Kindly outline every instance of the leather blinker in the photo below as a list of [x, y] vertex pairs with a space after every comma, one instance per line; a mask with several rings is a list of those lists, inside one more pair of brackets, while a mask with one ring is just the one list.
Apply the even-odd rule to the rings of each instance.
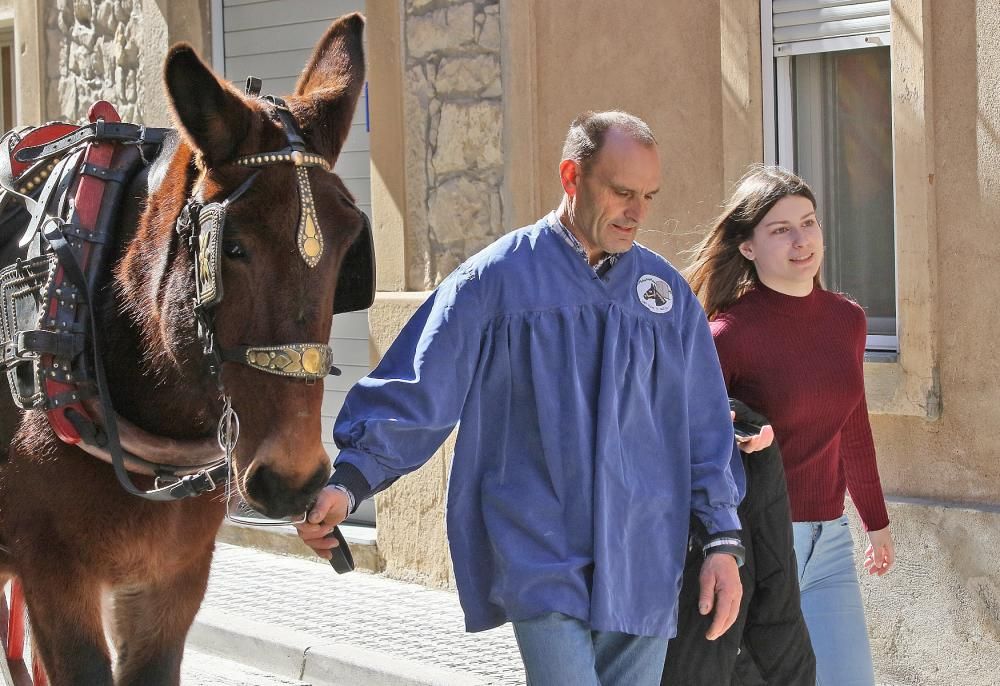
[[221, 302], [223, 296], [221, 248], [226, 216], [226, 205], [222, 203], [210, 203], [197, 210], [197, 217], [193, 218], [197, 227], [195, 235], [197, 240], [196, 295], [198, 305], [204, 308], [211, 308]]

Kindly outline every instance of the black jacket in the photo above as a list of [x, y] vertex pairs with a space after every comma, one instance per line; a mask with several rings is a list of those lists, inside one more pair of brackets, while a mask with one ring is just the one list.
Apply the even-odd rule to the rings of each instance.
[[[740, 571], [743, 593], [739, 615], [733, 626], [715, 642], [705, 639], [713, 615], [701, 616], [698, 611], [699, 575], [703, 561], [698, 531], [694, 532], [685, 565], [679, 603], [678, 635], [669, 644], [661, 686], [815, 686], [815, 659], [806, 625], [801, 610], [789, 502], [780, 450], [776, 443], [765, 450], [742, 456], [747, 479], [747, 493], [738, 510], [747, 559]], [[738, 419], [760, 424], [768, 423], [766, 419], [737, 401], [734, 406]]]

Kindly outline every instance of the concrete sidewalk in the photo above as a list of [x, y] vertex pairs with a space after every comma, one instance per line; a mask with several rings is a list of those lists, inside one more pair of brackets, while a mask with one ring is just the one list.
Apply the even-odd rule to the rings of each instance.
[[[394, 581], [361, 570], [340, 576], [321, 560], [282, 555], [219, 542], [206, 596], [188, 639], [189, 646], [203, 653], [216, 655], [284, 677], [298, 679], [314, 685], [431, 686], [523, 685], [524, 677], [510, 625], [479, 634], [466, 634], [456, 593]], [[351, 546], [363, 552], [365, 545]]]
[[[226, 524], [221, 530], [205, 600], [188, 637], [188, 646], [201, 653], [214, 655], [287, 679], [298, 680], [312, 686], [508, 686], [524, 684], [523, 671], [510, 624], [481, 634], [465, 634], [463, 616], [455, 593], [391, 580], [369, 571], [382, 567], [369, 529], [343, 527], [360, 569], [345, 575], [337, 575], [327, 563], [312, 555], [298, 540], [293, 530], [248, 528]], [[878, 686], [902, 686], [902, 682], [878, 681]]]

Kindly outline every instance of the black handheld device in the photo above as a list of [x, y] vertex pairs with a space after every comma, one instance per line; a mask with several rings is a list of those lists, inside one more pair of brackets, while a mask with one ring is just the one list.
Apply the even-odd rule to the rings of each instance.
[[760, 433], [762, 429], [760, 425], [744, 420], [736, 420], [733, 426], [737, 442], [744, 442], [752, 438]]
[[326, 538], [332, 537], [336, 538], [338, 542], [338, 546], [330, 549], [332, 556], [329, 563], [338, 574], [342, 574], [355, 570], [355, 565], [352, 554], [344, 536], [338, 525]]

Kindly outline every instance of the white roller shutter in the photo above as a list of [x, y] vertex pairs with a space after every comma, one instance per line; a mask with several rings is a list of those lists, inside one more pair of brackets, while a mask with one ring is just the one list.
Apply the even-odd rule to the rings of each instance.
[[775, 55], [822, 51], [822, 43], [829, 40], [853, 37], [878, 41], [878, 44], [888, 44], [890, 24], [890, 0], [772, 0], [772, 41]]
[[[366, 9], [363, 0], [221, 0], [222, 52], [225, 77], [242, 89], [247, 76], [252, 75], [262, 79], [262, 93], [278, 95], [290, 94], [316, 43], [334, 19], [344, 14]], [[336, 315], [332, 328], [330, 343], [334, 351], [334, 364], [343, 371], [340, 377], [326, 377], [322, 415], [324, 443], [329, 454], [335, 457], [337, 450], [332, 441], [333, 425], [348, 388], [369, 372], [369, 335], [367, 311]], [[371, 199], [367, 88], [359, 101], [350, 132], [334, 169], [355, 197], [360, 208], [371, 217]], [[367, 501], [351, 521], [374, 521], [374, 507]]]

